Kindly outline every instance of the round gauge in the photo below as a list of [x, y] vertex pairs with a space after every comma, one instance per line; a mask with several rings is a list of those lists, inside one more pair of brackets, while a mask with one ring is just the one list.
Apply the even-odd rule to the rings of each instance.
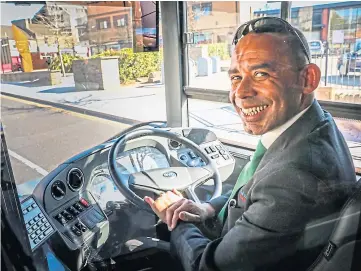
[[91, 182], [91, 185], [90, 190], [92, 194], [102, 209], [105, 210], [106, 206], [109, 201], [115, 201], [115, 202], [124, 200], [124, 198], [115, 185], [110, 175], [106, 174], [98, 174], [100, 175], [95, 175]]
[[65, 184], [61, 181], [58, 180], [54, 182], [51, 187], [51, 194], [54, 199], [59, 200], [63, 198], [66, 194], [66, 188]]
[[70, 170], [67, 177], [67, 183], [69, 187], [72, 191], [78, 191], [82, 186], [84, 182], [84, 178], [83, 174], [81, 170], [77, 168], [74, 168]]

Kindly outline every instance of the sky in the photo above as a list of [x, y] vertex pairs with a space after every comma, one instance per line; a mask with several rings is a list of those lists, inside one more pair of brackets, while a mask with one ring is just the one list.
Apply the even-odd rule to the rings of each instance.
[[2, 2], [0, 5], [1, 11], [1, 25], [11, 25], [11, 21], [14, 20], [22, 19], [27, 18], [32, 18], [35, 13], [40, 10], [40, 8], [44, 5], [34, 4], [33, 4], [29, 6], [17, 6], [14, 4], [6, 3]]

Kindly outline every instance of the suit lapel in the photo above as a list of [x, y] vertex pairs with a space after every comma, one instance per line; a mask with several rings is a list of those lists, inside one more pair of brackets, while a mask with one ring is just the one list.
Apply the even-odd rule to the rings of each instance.
[[274, 142], [266, 152], [257, 169], [255, 174], [260, 170], [273, 159], [277, 156], [277, 153], [281, 152], [289, 146], [295, 144], [300, 140], [306, 137], [319, 123], [325, 119], [325, 115], [323, 110], [317, 101], [315, 99], [310, 108], [292, 125]]

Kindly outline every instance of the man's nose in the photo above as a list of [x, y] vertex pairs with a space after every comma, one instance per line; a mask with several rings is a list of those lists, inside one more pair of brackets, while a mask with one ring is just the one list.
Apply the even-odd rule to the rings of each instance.
[[250, 97], [252, 97], [256, 95], [256, 93], [253, 87], [253, 83], [251, 78], [247, 77], [244, 77], [238, 84], [236, 88], [235, 89], [235, 97], [239, 99], [244, 99]]

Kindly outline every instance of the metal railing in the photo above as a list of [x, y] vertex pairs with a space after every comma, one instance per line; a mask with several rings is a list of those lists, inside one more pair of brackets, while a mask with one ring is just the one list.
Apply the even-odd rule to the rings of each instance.
[[325, 50], [328, 52], [323, 54], [314, 52], [312, 55], [312, 59], [311, 61], [319, 66], [321, 70], [321, 85], [326, 86], [330, 86], [341, 89], [353, 91], [358, 90], [361, 95], [361, 84], [360, 80], [361, 76], [361, 53], [353, 52], [345, 52], [342, 50], [333, 51], [329, 50]]

